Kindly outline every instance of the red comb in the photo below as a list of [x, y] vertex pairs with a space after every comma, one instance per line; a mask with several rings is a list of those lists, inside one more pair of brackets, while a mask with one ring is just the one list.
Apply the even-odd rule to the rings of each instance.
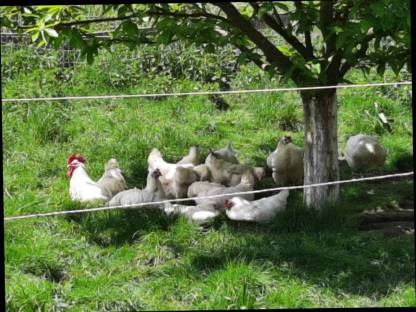
[[86, 159], [85, 157], [80, 154], [73, 154], [71, 155], [70, 155], [67, 161], [67, 164], [71, 164], [76, 158], [79, 162], [85, 163]]

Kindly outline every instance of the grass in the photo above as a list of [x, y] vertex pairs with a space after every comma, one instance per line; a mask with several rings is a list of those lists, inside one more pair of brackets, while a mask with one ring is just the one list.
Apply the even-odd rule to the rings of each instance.
[[[64, 217], [24, 220], [4, 223], [6, 302], [8, 311], [28, 311], [47, 310], [86, 311], [167, 310], [326, 307], [415, 306], [414, 237], [388, 237], [375, 233], [358, 231], [355, 214], [366, 209], [389, 205], [393, 200], [413, 200], [413, 180], [388, 181], [342, 185], [339, 203], [319, 213], [303, 209], [301, 192], [291, 192], [287, 210], [267, 225], [233, 222], [224, 218], [207, 228], [200, 228], [182, 218], [169, 218], [158, 211], [111, 211]], [[95, 180], [101, 175], [105, 161], [112, 157], [118, 158], [130, 187], [144, 185], [147, 168], [146, 158], [152, 147], [159, 147], [168, 161], [176, 161], [184, 155], [191, 144], [199, 144], [205, 156], [209, 147], [221, 147], [232, 140], [241, 162], [264, 167], [267, 155], [275, 148], [277, 139], [284, 134], [291, 134], [296, 144], [303, 146], [302, 111], [299, 95], [291, 93], [244, 94], [223, 96], [232, 106], [225, 112], [218, 112], [207, 97], [173, 97], [157, 99], [141, 99], [3, 104], [3, 163], [5, 216], [79, 208], [86, 206], [72, 203], [69, 198], [65, 162], [69, 154], [78, 151], [87, 156], [89, 173]], [[346, 136], [362, 132], [378, 135], [390, 153], [382, 172], [413, 171], [412, 118], [408, 92], [410, 87], [376, 88], [339, 90], [339, 128], [340, 150], [344, 148]], [[144, 76], [133, 83], [115, 84], [112, 79], [129, 75], [111, 75], [98, 62], [90, 67], [82, 65], [69, 72], [72, 78], [63, 82], [56, 79], [57, 67], [16, 72], [11, 79], [2, 78], [2, 93], [4, 98], [16, 97], [133, 93], [216, 89], [217, 85], [150, 75]], [[232, 89], [278, 87], [279, 81], [268, 78], [251, 66], [244, 66], [232, 82]], [[378, 124], [374, 102], [393, 120], [391, 133]], [[376, 76], [363, 77], [359, 72], [350, 72], [349, 80], [359, 83], [381, 80]], [[269, 177], [259, 188], [274, 186]], [[342, 179], [351, 177], [350, 170], [342, 170]], [[396, 80], [387, 72], [386, 80]]]

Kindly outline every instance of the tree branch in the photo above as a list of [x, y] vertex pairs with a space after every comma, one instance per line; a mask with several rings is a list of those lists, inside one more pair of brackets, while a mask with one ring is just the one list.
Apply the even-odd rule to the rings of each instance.
[[367, 50], [369, 46], [369, 42], [377, 36], [373, 33], [368, 36], [367, 36], [362, 42], [358, 43], [356, 43], [361, 45], [360, 49], [355, 53], [354, 54], [352, 58], [350, 58], [354, 61], [346, 61], [341, 67], [339, 71], [339, 77], [341, 78], [345, 75], [348, 70], [357, 64], [359, 59], [365, 56]]
[[[307, 49], [302, 44], [296, 37], [286, 31], [283, 26], [278, 23], [267, 13], [263, 15], [263, 21], [271, 28], [277, 33], [283, 37], [298, 53], [302, 55], [305, 60], [307, 61], [313, 58], [314, 58], [313, 53]], [[259, 6], [255, 3], [250, 3], [254, 10], [258, 10]]]
[[157, 7], [158, 11], [156, 12], [145, 12], [149, 15], [158, 16], [168, 16], [186, 18], [197, 18], [201, 17], [212, 18], [224, 21], [227, 21], [227, 19], [221, 16], [212, 14], [207, 12], [189, 13], [188, 14], [182, 13], [176, 13], [172, 12], [164, 11], [159, 7]]
[[336, 37], [334, 33], [329, 30], [329, 26], [333, 23], [334, 19], [333, 15], [334, 1], [330, 0], [328, 1], [320, 1], [320, 29], [322, 33], [325, 43], [325, 51], [322, 55], [328, 56], [332, 54], [335, 50], [336, 46]]
[[[311, 33], [309, 30], [304, 31], [306, 50], [307, 50], [309, 54], [313, 56], [313, 49], [311, 37]], [[303, 13], [303, 6], [301, 1], [295, 1], [295, 6], [297, 9], [298, 10]]]
[[212, 3], [221, 8], [226, 14], [230, 23], [242, 32], [260, 49], [261, 49], [268, 61], [272, 64], [276, 64], [277, 68], [282, 72], [290, 73], [289, 75], [298, 85], [302, 85], [306, 83], [317, 83], [303, 71], [298, 68], [294, 63], [277, 48], [261, 33], [253, 27], [251, 23], [245, 19], [231, 3], [219, 2], [221, 3]]

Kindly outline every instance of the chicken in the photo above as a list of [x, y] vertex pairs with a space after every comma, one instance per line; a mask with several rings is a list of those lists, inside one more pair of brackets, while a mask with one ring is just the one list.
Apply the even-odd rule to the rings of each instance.
[[70, 185], [69, 189], [71, 200], [76, 201], [85, 202], [99, 200], [103, 200], [107, 201], [109, 198], [96, 182], [91, 179], [86, 171], [85, 166], [86, 158], [79, 154], [73, 154], [68, 157], [67, 162], [68, 171], [67, 174], [70, 179]]
[[230, 199], [226, 199], [224, 202], [224, 206], [226, 214], [231, 220], [241, 221], [245, 221], [260, 222], [262, 223], [270, 221], [275, 217], [277, 213], [286, 209], [287, 202], [287, 198], [289, 194], [289, 190], [284, 190], [275, 195], [268, 197], [253, 201], [249, 201], [241, 197], [234, 197]]
[[[242, 176], [239, 184], [235, 186], [227, 187], [223, 185], [218, 183], [202, 182], [196, 182], [191, 185], [188, 190], [188, 197], [200, 197], [216, 195], [228, 194], [232, 193], [252, 191], [254, 184], [254, 178], [250, 171], [246, 171]], [[209, 204], [213, 205], [217, 210], [223, 210], [223, 204], [225, 199], [233, 197], [233, 195], [228, 196], [223, 196], [214, 198], [204, 199], [196, 199], [195, 201], [198, 205]], [[247, 194], [241, 195], [244, 199], [250, 200], [254, 199], [254, 194]]]
[[183, 198], [187, 196], [188, 188], [190, 185], [199, 179], [199, 177], [198, 173], [193, 170], [193, 168], [186, 168], [178, 166], [175, 172], [172, 186], [172, 190], [170, 190], [170, 193], [173, 193], [174, 197], [177, 198]]
[[265, 168], [261, 167], [254, 167], [253, 170], [256, 178], [256, 182], [260, 181], [266, 176], [266, 172]]
[[358, 134], [349, 138], [347, 141], [345, 149], [344, 154], [345, 159], [352, 170], [359, 170], [365, 168], [370, 168], [376, 166], [383, 166], [386, 159], [387, 154], [385, 149], [381, 146], [376, 137], [366, 135], [362, 134]]
[[236, 164], [240, 163], [239, 162], [236, 157], [237, 155], [235, 151], [234, 151], [232, 147], [232, 142], [228, 143], [226, 147], [220, 149], [215, 151], [217, 157], [226, 161]]
[[195, 166], [199, 165], [200, 163], [200, 159], [199, 148], [196, 146], [191, 146], [188, 155], [184, 156], [181, 160], [176, 163], [179, 164], [192, 164]]
[[201, 181], [210, 181], [208, 180], [212, 177], [211, 176], [208, 166], [206, 164], [202, 164], [197, 166], [196, 166], [193, 168], [194, 170], [198, 175], [198, 180]]
[[169, 202], [165, 203], [164, 210], [166, 214], [171, 215], [175, 215], [179, 214], [184, 216], [190, 220], [196, 223], [200, 224], [209, 222], [215, 219], [220, 213], [213, 205], [209, 203], [195, 206], [187, 206], [176, 204], [172, 204]]
[[132, 205], [142, 203], [153, 202], [162, 200], [167, 199], [163, 189], [159, 178], [161, 174], [160, 170], [156, 169], [151, 172], [149, 171], [147, 178], [147, 182], [146, 186], [143, 190], [135, 188], [123, 191], [115, 195], [109, 202], [109, 206]]
[[211, 181], [216, 183], [220, 183], [229, 186], [234, 186], [240, 183], [241, 177], [244, 172], [249, 171], [252, 176], [256, 178], [253, 168], [247, 165], [243, 164], [237, 164], [229, 162], [223, 159], [215, 152], [210, 152], [207, 158], [205, 163], [209, 169], [211, 176]]
[[97, 185], [101, 188], [104, 194], [105, 195], [110, 198], [112, 197], [121, 191], [125, 190], [126, 186], [125, 180], [119, 167], [118, 161], [113, 158], [106, 163], [105, 167], [105, 171], [102, 177], [97, 181]]
[[[154, 148], [149, 155], [148, 158], [149, 171], [152, 171], [156, 169], [160, 170], [162, 175], [160, 179], [163, 188], [168, 198], [179, 198], [176, 196], [181, 196], [181, 194], [186, 194], [188, 186], [193, 182], [198, 180], [198, 176], [196, 172], [193, 172], [194, 164], [175, 164], [167, 163], [163, 158], [162, 154], [158, 149]], [[181, 168], [178, 173], [176, 173], [178, 168]]]
[[294, 184], [302, 184], [303, 182], [304, 169], [303, 164], [303, 149], [300, 148], [292, 143], [292, 140], [290, 136], [285, 136], [279, 140], [276, 150], [269, 155], [267, 159], [267, 163], [268, 167], [272, 169], [273, 173], [272, 172], [273, 179], [277, 185], [284, 186]]

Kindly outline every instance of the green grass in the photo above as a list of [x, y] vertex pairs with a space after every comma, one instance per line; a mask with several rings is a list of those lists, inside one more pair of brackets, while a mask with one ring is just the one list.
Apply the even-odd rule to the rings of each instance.
[[[339, 204], [319, 213], [302, 208], [302, 193], [291, 192], [287, 210], [268, 225], [242, 223], [221, 219], [208, 228], [200, 228], [182, 218], [168, 218], [158, 211], [109, 211], [73, 216], [4, 222], [6, 297], [8, 311], [64, 310], [83, 311], [169, 310], [322, 307], [415, 306], [414, 237], [385, 237], [380, 234], [358, 231], [355, 213], [405, 199], [413, 201], [413, 180], [342, 185]], [[168, 161], [176, 161], [184, 155], [191, 144], [200, 144], [205, 157], [210, 147], [221, 147], [232, 140], [241, 162], [264, 167], [266, 157], [275, 148], [278, 137], [291, 134], [296, 144], [303, 146], [302, 108], [298, 93], [277, 93], [228, 95], [224, 97], [232, 106], [227, 112], [218, 112], [208, 98], [203, 96], [154, 99], [140, 99], [3, 104], [3, 163], [5, 216], [79, 208], [86, 206], [70, 202], [68, 191], [69, 183], [66, 173], [66, 158], [71, 152], [81, 152], [88, 158], [88, 172], [95, 180], [101, 175], [105, 161], [112, 157], [118, 158], [130, 188], [144, 186], [147, 167], [147, 155], [153, 147], [159, 147]], [[339, 90], [339, 128], [340, 150], [344, 148], [346, 136], [362, 132], [378, 135], [390, 153], [382, 172], [413, 171], [412, 118], [408, 92], [411, 87]], [[208, 90], [217, 88], [216, 84], [146, 75], [121, 87], [112, 80], [115, 76], [98, 62], [94, 65], [76, 67], [68, 82], [55, 79], [56, 68], [16, 72], [11, 80], [3, 77], [2, 94], [3, 98], [70, 95], [121, 94], [166, 91]], [[251, 66], [244, 66], [232, 83], [232, 89], [279, 87], [279, 81], [269, 79]], [[387, 117], [393, 119], [391, 133], [378, 125], [374, 102], [378, 102]], [[358, 83], [381, 80], [375, 76], [365, 77], [353, 71], [348, 79]], [[259, 188], [274, 186], [269, 177]], [[351, 177], [350, 170], [342, 170], [342, 179]], [[386, 80], [397, 79], [388, 74]]]

